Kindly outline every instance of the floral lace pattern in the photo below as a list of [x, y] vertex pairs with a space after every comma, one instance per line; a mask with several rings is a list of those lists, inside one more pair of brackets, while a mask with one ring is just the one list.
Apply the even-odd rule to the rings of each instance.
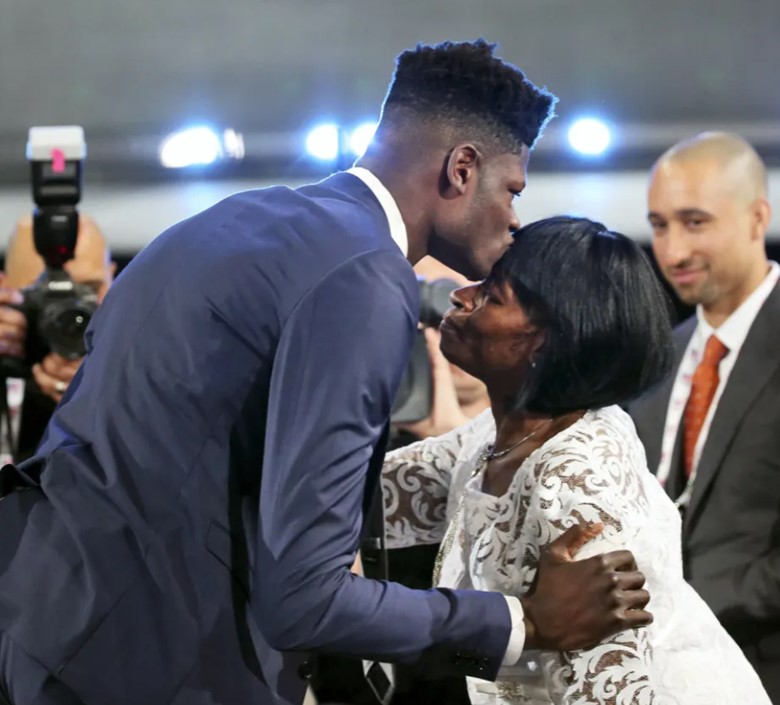
[[649, 628], [623, 632], [591, 649], [568, 653], [542, 652], [525, 654], [519, 666], [502, 669], [496, 684], [469, 678], [469, 693], [474, 705], [511, 705], [552, 703], [570, 705], [706, 705], [770, 705], [767, 697], [745, 657], [682, 577], [679, 515], [646, 466], [645, 455], [629, 416], [616, 407], [587, 412], [583, 418], [545, 443], [522, 463], [503, 497], [482, 493], [483, 471], [478, 457], [496, 435], [492, 417], [487, 411], [467, 425], [440, 438], [428, 439], [388, 455], [383, 472], [388, 546], [397, 547], [442, 541], [435, 577], [436, 585], [456, 588], [492, 590], [521, 597], [533, 583], [541, 549], [577, 520], [604, 523], [604, 532], [580, 551], [578, 558], [628, 547], [646, 578], [655, 622]]

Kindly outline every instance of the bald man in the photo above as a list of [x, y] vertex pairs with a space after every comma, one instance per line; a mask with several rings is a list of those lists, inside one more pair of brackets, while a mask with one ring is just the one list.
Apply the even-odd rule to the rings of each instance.
[[696, 307], [696, 314], [677, 328], [678, 366], [673, 378], [631, 408], [632, 414], [646, 449], [649, 466], [681, 509], [684, 564], [687, 578], [740, 645], [757, 670], [774, 703], [780, 704], [780, 289], [777, 285], [780, 268], [765, 256], [765, 237], [771, 218], [765, 166], [753, 148], [737, 135], [711, 132], [680, 142], [661, 156], [651, 171], [648, 194], [648, 218], [653, 231], [653, 250], [661, 271], [682, 301]]
[[[18, 380], [8, 380], [7, 385], [8, 401], [12, 408], [21, 405], [21, 414], [14, 414], [10, 440], [7, 427], [0, 433], [0, 458], [3, 462], [21, 461], [33, 453], [55, 406], [65, 392], [79, 365], [81, 360], [67, 360], [53, 352], [32, 366], [32, 379], [26, 384]], [[20, 290], [34, 283], [44, 270], [44, 261], [34, 248], [32, 220], [29, 216], [18, 222], [8, 242], [2, 286], [0, 290], [0, 354], [24, 358], [27, 332], [26, 320], [23, 314], [7, 305], [21, 303], [23, 295]], [[101, 302], [113, 280], [115, 270], [105, 238], [95, 222], [88, 216], [80, 215], [77, 241], [73, 258], [64, 265], [64, 269], [75, 282], [94, 288], [99, 302]]]

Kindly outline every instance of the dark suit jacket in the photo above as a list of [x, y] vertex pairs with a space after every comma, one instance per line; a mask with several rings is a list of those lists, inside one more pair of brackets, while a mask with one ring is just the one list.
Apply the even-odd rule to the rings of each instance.
[[[759, 312], [738, 357], [719, 402], [702, 452], [690, 505], [684, 514], [682, 543], [686, 577], [741, 646], [757, 670], [774, 702], [780, 703], [780, 287], [776, 286]], [[630, 409], [647, 454], [649, 469], [657, 471], [667, 407], [674, 382], [673, 376]], [[678, 433], [667, 491], [676, 499], [681, 490], [681, 433]], [[696, 326], [695, 317], [682, 324], [675, 332], [679, 362]]]
[[10, 494], [0, 504], [0, 630], [91, 705], [181, 705], [301, 702], [306, 683], [305, 658], [310, 649], [409, 661], [426, 658], [443, 669], [490, 677], [498, 670], [509, 637], [510, 621], [505, 599], [499, 594], [437, 590], [423, 592], [355, 577], [349, 571], [361, 534], [361, 513], [381, 467], [372, 453], [385, 427], [418, 320], [417, 282], [412, 269], [392, 239], [384, 212], [370, 190], [352, 174], [337, 174], [321, 183], [296, 189], [274, 188], [235, 195], [160, 235], [126, 267], [93, 318], [87, 333], [87, 357], [52, 420], [36, 457], [20, 468], [33, 479], [40, 470], [40, 487]]

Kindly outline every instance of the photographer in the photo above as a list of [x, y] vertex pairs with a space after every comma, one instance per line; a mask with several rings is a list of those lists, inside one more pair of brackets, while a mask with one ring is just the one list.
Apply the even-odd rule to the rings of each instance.
[[[80, 363], [81, 359], [67, 359], [56, 353], [49, 352], [38, 361], [34, 361], [25, 379], [9, 376], [6, 380], [9, 423], [4, 423], [1, 436], [2, 462], [20, 461], [33, 454], [56, 404], [60, 401]], [[0, 283], [0, 355], [19, 361], [26, 359], [28, 333], [26, 315], [16, 308], [25, 301], [22, 289], [33, 284], [44, 271], [46, 265], [34, 246], [32, 218], [28, 216], [18, 222], [9, 240], [5, 260], [5, 272]], [[64, 269], [75, 283], [84, 285], [94, 290], [98, 303], [102, 300], [113, 280], [115, 265], [110, 259], [109, 249], [102, 233], [94, 221], [81, 214], [74, 257], [64, 264]]]

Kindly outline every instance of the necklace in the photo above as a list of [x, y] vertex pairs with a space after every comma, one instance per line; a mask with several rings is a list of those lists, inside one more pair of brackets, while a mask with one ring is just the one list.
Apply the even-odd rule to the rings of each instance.
[[506, 455], [510, 452], [535, 436], [543, 427], [548, 426], [552, 423], [553, 419], [552, 418], [547, 421], [542, 423], [533, 430], [518, 441], [507, 448], [500, 451], [495, 451], [493, 444], [487, 447], [483, 455], [483, 462], [486, 463], [494, 459], [502, 457]]

